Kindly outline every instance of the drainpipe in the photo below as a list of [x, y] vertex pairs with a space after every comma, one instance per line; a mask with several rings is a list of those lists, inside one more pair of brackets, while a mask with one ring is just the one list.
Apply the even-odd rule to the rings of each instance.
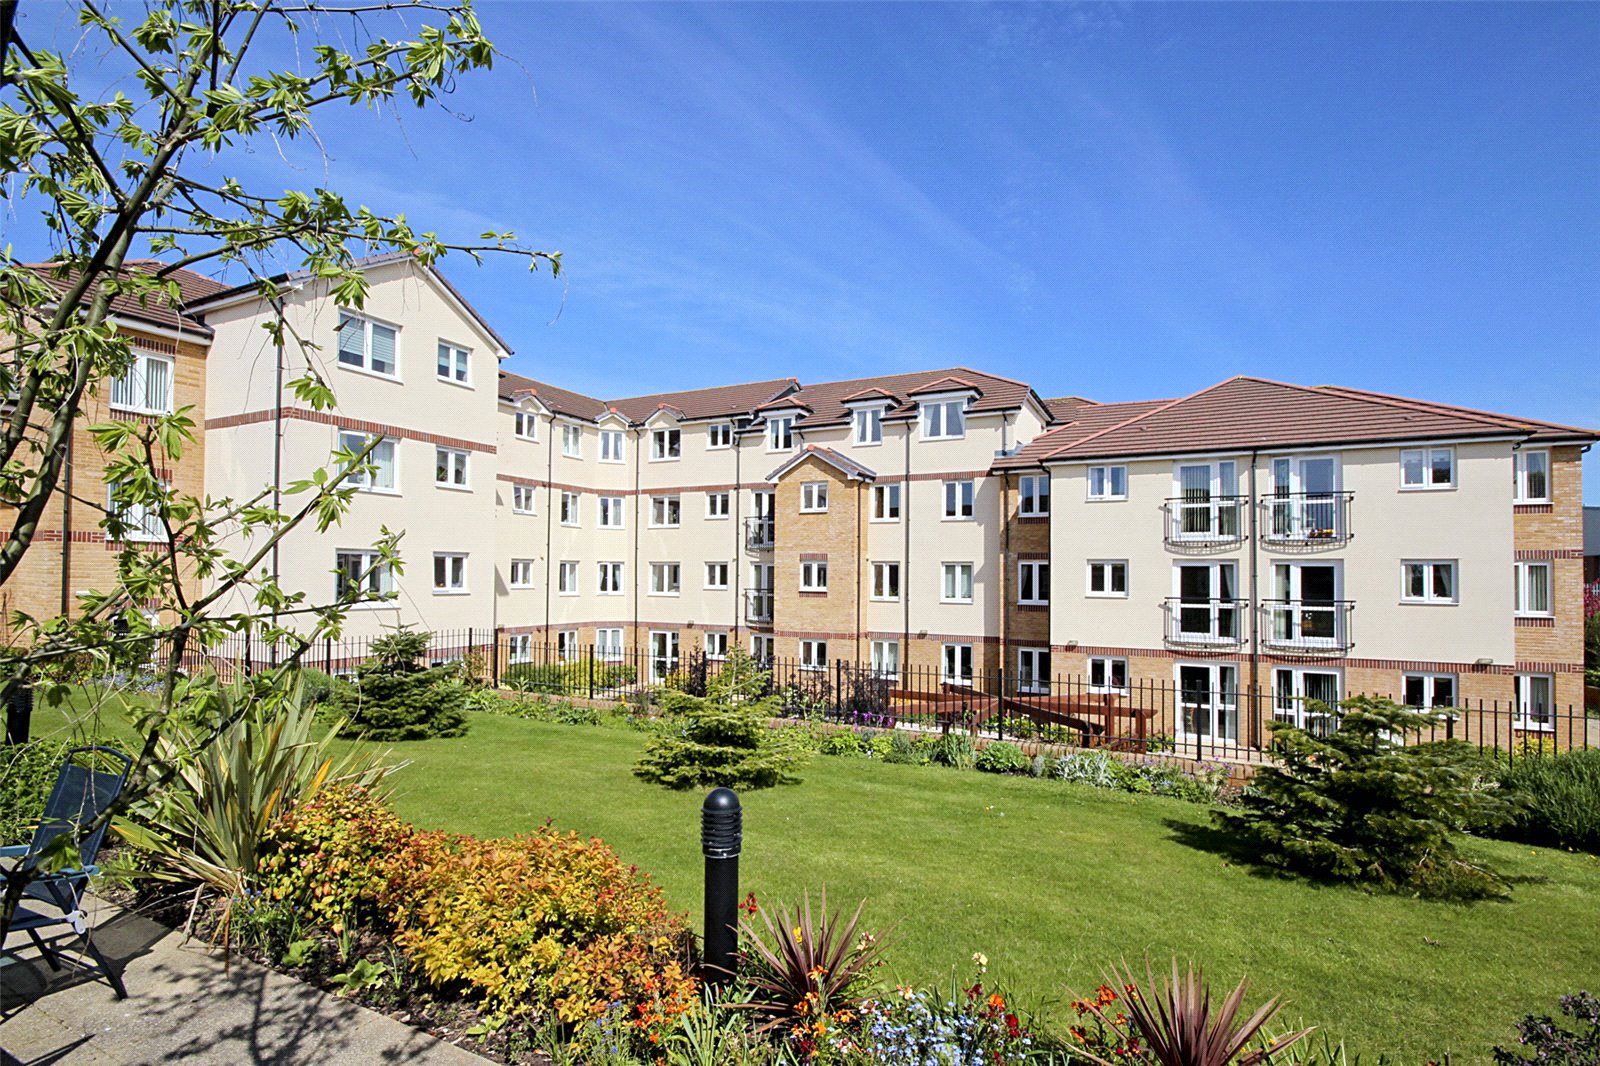
[[903, 674], [909, 667], [910, 643], [911, 571], [910, 529], [911, 519], [911, 423], [907, 421], [904, 425], [904, 476], [902, 482], [901, 519], [903, 527], [903, 557], [900, 589], [903, 607], [903, 632], [901, 669]]
[[633, 529], [632, 569], [635, 575], [632, 598], [632, 643], [637, 654], [639, 631], [640, 597], [640, 585], [642, 578], [642, 569], [639, 558], [640, 548], [640, 528], [643, 522], [641, 504], [642, 427], [636, 427], [634, 431], [634, 452], [635, 479], [633, 498], [635, 505], [635, 518]]
[[553, 466], [555, 414], [552, 410], [547, 423], [547, 477], [546, 481], [547, 495], [546, 522], [546, 579], [544, 587], [544, 623], [541, 643], [548, 646], [551, 620], [551, 581], [553, 545], [553, 517], [556, 506], [555, 488], [553, 482]]
[[1002, 495], [1000, 514], [1002, 525], [1002, 542], [1000, 556], [1000, 662], [1002, 674], [1009, 660], [1010, 644], [1009, 638], [1010, 604], [1009, 596], [1012, 530], [1011, 491], [1011, 472], [1002, 472], [1000, 479]]
[[738, 428], [736, 425], [732, 431], [735, 471], [735, 486], [733, 491], [734, 547], [731, 564], [734, 595], [733, 602], [733, 643], [739, 643], [742, 617], [742, 569], [744, 562], [742, 531], [742, 443], [739, 439]]
[[863, 619], [862, 586], [864, 578], [863, 565], [863, 525], [865, 518], [863, 510], [863, 489], [865, 482], [861, 480], [856, 480], [856, 535], [855, 564], [857, 575], [854, 591], [855, 609], [854, 659], [858, 669], [861, 662], [861, 648]]
[[[273, 431], [273, 508], [275, 512], [281, 510], [281, 484], [283, 449], [283, 391], [285, 375], [283, 333], [285, 315], [281, 299], [273, 296], [271, 303], [277, 322], [275, 342], [275, 377]], [[279, 543], [274, 541], [271, 554], [271, 571], [274, 585], [280, 581], [279, 554]], [[275, 628], [279, 619], [275, 602], [271, 619]]]
[[[72, 548], [73, 478], [73, 439], [77, 428], [75, 424], [67, 432], [64, 444], [64, 465], [62, 489], [63, 493], [61, 570], [60, 589], [60, 612], [64, 617], [70, 614], [71, 602], [70, 579]], [[174, 364], [174, 379], [176, 376], [176, 358]]]
[[[1261, 612], [1259, 593], [1259, 558], [1257, 474], [1258, 451], [1251, 450], [1248, 480], [1248, 509], [1249, 563], [1250, 641], [1249, 664], [1250, 688], [1253, 714], [1252, 729], [1257, 730], [1261, 722], [1259, 677], [1260, 657], [1259, 633]], [[1259, 735], [1251, 738], [1259, 744]]]

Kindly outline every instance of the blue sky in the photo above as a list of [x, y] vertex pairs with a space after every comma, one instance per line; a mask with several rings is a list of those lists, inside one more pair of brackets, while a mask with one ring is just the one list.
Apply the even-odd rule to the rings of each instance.
[[[813, 380], [963, 363], [1031, 381], [1044, 395], [1076, 393], [1104, 400], [1180, 395], [1236, 373], [1361, 386], [1600, 427], [1600, 6], [1583, 4], [679, 5], [486, 3], [479, 15], [506, 57], [493, 72], [463, 81], [447, 114], [337, 114], [319, 126], [330, 157], [289, 168], [265, 150], [231, 168], [268, 185], [331, 183], [356, 198], [457, 237], [501, 227], [566, 255], [563, 281], [529, 276], [509, 261], [444, 266], [517, 350], [508, 368], [603, 396], [793, 374]], [[1600, 503], [1600, 465], [1591, 461], [1587, 498]]]

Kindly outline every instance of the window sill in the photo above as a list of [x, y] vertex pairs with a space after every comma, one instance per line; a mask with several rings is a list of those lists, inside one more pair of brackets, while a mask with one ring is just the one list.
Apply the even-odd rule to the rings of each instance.
[[461, 485], [446, 483], [442, 483], [435, 481], [435, 488], [456, 492], [469, 493], [473, 490], [470, 485]]
[[975, 599], [945, 599], [941, 598], [940, 605], [971, 605], [975, 603]]
[[827, 589], [812, 589], [802, 588], [797, 591], [800, 596], [813, 597], [818, 597], [825, 596], [829, 593]]
[[829, 513], [827, 508], [801, 508], [798, 513], [801, 514], [825, 514]]
[[1104, 599], [1125, 600], [1129, 598], [1128, 593], [1108, 593], [1086, 592], [1084, 598], [1099, 599]]
[[436, 596], [463, 596], [471, 594], [469, 589], [440, 589], [434, 588], [431, 593]]
[[436, 375], [436, 381], [469, 391], [475, 391], [475, 386], [470, 381], [460, 381], [452, 378]]
[[535, 511], [527, 510], [519, 510], [514, 508], [510, 511], [513, 515], [535, 517], [538, 515]]
[[896, 603], [900, 602], [900, 597], [888, 597], [870, 596], [868, 602], [883, 603]]
[[659, 592], [654, 591], [647, 593], [647, 596], [665, 598], [677, 598], [681, 596], [681, 592]]
[[880, 518], [874, 517], [869, 519], [869, 524], [882, 524], [886, 525], [893, 524], [899, 524], [900, 520], [898, 517], [890, 518]]
[[522, 434], [514, 434], [514, 439], [520, 441], [527, 443], [538, 443], [538, 439], [539, 438]]
[[975, 522], [975, 516], [946, 516], [941, 519], [942, 522], [956, 523], [961, 522]]
[[720, 515], [705, 515], [705, 521], [724, 521], [728, 520], [730, 516], [725, 514]]
[[1449, 484], [1427, 485], [1401, 485], [1399, 491], [1405, 493], [1420, 493], [1454, 491], [1458, 486], [1454, 483]]
[[1040, 514], [1019, 512], [1017, 516], [1018, 520], [1026, 522], [1033, 521], [1046, 521], [1051, 516], [1047, 513]]
[[340, 369], [390, 383], [397, 384], [404, 384], [403, 380], [396, 374], [388, 374], [372, 370], [364, 366], [355, 366], [338, 359], [337, 364]]
[[[110, 411], [114, 413], [144, 417], [159, 417], [173, 413], [170, 408], [163, 410], [147, 409], [118, 405], [113, 403], [108, 405]], [[6, 403], [8, 408], [14, 408], [15, 401]]]
[[651, 457], [647, 462], [654, 463], [658, 463], [681, 462], [681, 456], [677, 456], [675, 457]]
[[403, 494], [399, 489], [367, 487], [358, 485], [355, 490], [362, 495], [392, 497], [399, 497]]
[[532, 591], [536, 586], [529, 584], [508, 584], [508, 589], [512, 591]]

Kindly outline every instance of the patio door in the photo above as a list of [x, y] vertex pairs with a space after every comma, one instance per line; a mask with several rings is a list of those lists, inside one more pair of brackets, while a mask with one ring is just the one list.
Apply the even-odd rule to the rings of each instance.
[[1274, 537], [1299, 540], [1333, 540], [1342, 538], [1340, 510], [1338, 506], [1339, 470], [1337, 460], [1331, 456], [1278, 457], [1272, 462], [1273, 480], [1271, 531]]
[[1212, 463], [1179, 464], [1176, 472], [1177, 494], [1174, 538], [1181, 540], [1231, 540], [1240, 537], [1237, 465], [1231, 460]]
[[1177, 669], [1179, 712], [1177, 720], [1178, 735], [1204, 740], [1238, 742], [1238, 669], [1235, 665], [1213, 664], [1180, 664]]
[[1236, 594], [1236, 577], [1235, 564], [1230, 561], [1177, 565], [1177, 628], [1173, 636], [1180, 641], [1236, 643], [1241, 639]]
[[650, 631], [650, 679], [652, 683], [660, 683], [677, 671], [679, 661], [679, 634], [675, 631]]
[[1342, 627], [1339, 606], [1339, 567], [1333, 564], [1279, 563], [1274, 566], [1273, 640], [1281, 644], [1333, 648], [1341, 645]]

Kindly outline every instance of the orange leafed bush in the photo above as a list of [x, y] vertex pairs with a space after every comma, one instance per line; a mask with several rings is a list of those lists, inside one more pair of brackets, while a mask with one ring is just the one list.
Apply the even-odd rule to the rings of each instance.
[[325, 788], [309, 801], [296, 805], [271, 824], [264, 838], [259, 872], [262, 889], [268, 899], [299, 909], [313, 923], [343, 934], [347, 926], [366, 924], [381, 917], [374, 909], [385, 878], [384, 863], [401, 849], [414, 831], [378, 798], [358, 787]]

